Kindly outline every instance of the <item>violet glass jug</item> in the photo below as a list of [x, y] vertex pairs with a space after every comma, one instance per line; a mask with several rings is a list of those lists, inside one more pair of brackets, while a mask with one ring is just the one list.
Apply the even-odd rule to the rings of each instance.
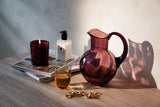
[[[103, 85], [107, 83], [113, 78], [116, 73], [117, 69], [124, 60], [126, 58], [128, 51], [128, 46], [126, 40], [121, 34], [117, 32], [113, 32], [109, 34], [107, 34], [97, 29], [92, 29], [87, 33], [90, 35], [91, 39], [91, 49], [85, 52], [82, 56], [80, 60], [80, 70], [82, 73], [85, 79], [90, 83], [92, 83], [96, 85]], [[113, 35], [117, 35], [122, 40], [124, 47], [124, 49], [122, 55], [119, 57], [114, 57], [114, 56], [108, 49], [108, 41], [111, 37]]]

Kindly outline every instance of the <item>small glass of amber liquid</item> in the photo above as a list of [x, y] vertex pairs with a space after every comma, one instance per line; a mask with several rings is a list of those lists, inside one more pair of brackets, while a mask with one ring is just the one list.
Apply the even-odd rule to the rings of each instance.
[[68, 85], [69, 87], [71, 76], [71, 67], [66, 65], [62, 67], [61, 67], [57, 69], [56, 68], [55, 77], [55, 82], [58, 88], [59, 87], [61, 89], [67, 89]]

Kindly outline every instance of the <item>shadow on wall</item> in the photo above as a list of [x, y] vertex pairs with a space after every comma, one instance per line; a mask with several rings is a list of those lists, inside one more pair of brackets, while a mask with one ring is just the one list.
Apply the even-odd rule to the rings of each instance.
[[10, 42], [9, 39], [11, 39], [6, 37], [6, 33], [4, 33], [7, 28], [10, 28], [7, 33], [13, 32], [11, 33], [17, 35], [19, 34], [17, 32], [14, 28], [6, 19], [2, 14], [0, 11], [0, 46], [1, 44], [0, 51], [1, 49], [0, 55], [0, 59], [7, 57], [5, 56], [10, 56], [15, 55], [15, 51], [13, 50], [8, 42]]
[[150, 87], [157, 88], [155, 81], [151, 73], [154, 59], [154, 54], [152, 46], [150, 42], [146, 41], [145, 41], [142, 43], [137, 43], [130, 40], [129, 41], [129, 54], [127, 58], [125, 60], [121, 65], [117, 72], [117, 75], [122, 76], [126, 78], [133, 79], [133, 80], [141, 83]]
[[79, 43], [77, 43], [78, 38], [77, 37], [77, 28], [78, 30], [77, 25], [81, 24], [81, 21], [78, 21], [79, 17], [79, 9], [81, 9], [80, 5], [81, 1], [69, 0], [45, 0], [47, 1], [41, 0], [16, 0], [12, 1], [4, 0], [0, 0], [0, 46], [1, 44], [0, 51], [0, 59], [3, 58], [16, 55], [19, 54], [28, 52], [30, 48], [29, 49], [29, 44], [31, 40], [38, 39], [38, 38], [45, 39], [49, 41], [51, 45], [50, 46], [51, 49], [56, 49], [56, 43], [57, 41], [60, 37], [59, 31], [63, 30], [67, 30], [69, 35], [67, 36], [72, 39], [72, 41], [74, 45], [73, 44], [72, 48], [76, 53], [73, 54], [78, 54], [79, 49], [77, 47]]

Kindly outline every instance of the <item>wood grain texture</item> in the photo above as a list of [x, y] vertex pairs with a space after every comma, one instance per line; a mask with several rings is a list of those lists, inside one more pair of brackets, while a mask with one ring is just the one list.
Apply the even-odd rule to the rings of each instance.
[[0, 60], [0, 105], [1, 107], [10, 106], [22, 107], [23, 106], [35, 107], [39, 106], [50, 107], [50, 106], [55, 107], [64, 107], [68, 106], [73, 107], [96, 107], [100, 106], [104, 107], [108, 106], [110, 107], [115, 106], [126, 107], [130, 106], [143, 107], [151, 107], [151, 106], [155, 107], [159, 107], [160, 105], [160, 91], [156, 89], [147, 87], [131, 80], [124, 79], [117, 77], [116, 77], [109, 83], [103, 87], [95, 86], [86, 82], [82, 75], [79, 73], [72, 76], [71, 81], [71, 86], [78, 85], [83, 85], [85, 90], [90, 91], [90, 90], [94, 90], [98, 91], [102, 93], [101, 97], [98, 99], [87, 99], [83, 97], [74, 97], [71, 99], [66, 99], [64, 95], [68, 92], [67, 91], [57, 88], [54, 82], [55, 81], [48, 83], [44, 84], [37, 81], [31, 78], [24, 74], [19, 73], [12, 70], [11, 65], [12, 64], [28, 55], [29, 54], [24, 54], [13, 57], [11, 57], [4, 59]]

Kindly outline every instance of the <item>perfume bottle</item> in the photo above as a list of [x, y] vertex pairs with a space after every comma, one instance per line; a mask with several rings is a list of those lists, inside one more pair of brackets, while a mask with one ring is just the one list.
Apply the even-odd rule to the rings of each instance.
[[67, 65], [61, 67], [57, 69], [56, 68], [55, 77], [55, 82], [58, 88], [59, 87], [61, 89], [67, 89], [68, 86], [70, 82], [71, 78], [71, 67]]
[[64, 61], [66, 61], [70, 59], [71, 57], [71, 50], [72, 46], [71, 48], [72, 44], [72, 41], [68, 39], [67, 38], [67, 31], [63, 31], [59, 32], [62, 33], [61, 38], [60, 40], [57, 40], [57, 49], [56, 56], [57, 60]]

